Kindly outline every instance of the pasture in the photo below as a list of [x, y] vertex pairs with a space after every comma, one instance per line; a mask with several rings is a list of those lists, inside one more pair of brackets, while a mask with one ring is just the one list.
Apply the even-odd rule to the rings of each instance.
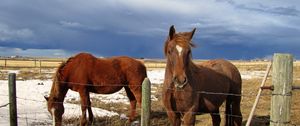
[[[0, 62], [0, 106], [4, 105], [8, 103], [7, 82], [7, 75], [9, 72], [13, 72], [17, 73], [17, 91], [18, 117], [19, 125], [51, 125], [51, 117], [46, 107], [46, 102], [43, 98], [43, 96], [49, 94], [52, 83], [52, 77], [55, 72], [56, 68], [64, 59], [20, 60], [2, 59]], [[96, 117], [95, 120], [95, 125], [120, 126], [129, 125], [126, 121], [128, 118], [129, 101], [123, 88], [121, 91], [110, 95], [91, 94], [93, 111]], [[267, 66], [268, 62], [260, 61], [230, 61], [237, 66], [242, 75], [243, 82], [242, 86], [242, 97], [241, 108], [243, 116], [243, 124], [245, 124], [256, 96]], [[164, 108], [161, 101], [161, 93], [165, 67], [164, 60], [144, 60], [147, 70], [148, 77], [152, 83], [151, 88], [151, 92], [152, 106], [151, 125], [156, 126], [164, 126], [169, 124]], [[79, 125], [80, 107], [80, 101], [78, 93], [71, 91], [69, 91], [66, 97], [65, 102], [66, 111], [64, 115], [64, 124]], [[259, 126], [267, 125], [270, 120], [270, 108], [271, 90], [264, 90], [257, 108], [255, 114], [252, 125]], [[300, 98], [299, 100], [300, 91], [293, 91], [292, 98], [291, 124], [300, 125]], [[212, 125], [210, 115], [203, 113], [203, 115], [198, 115], [196, 125], [199, 126], [208, 126]], [[8, 120], [9, 116], [8, 111], [8, 106], [0, 107], [0, 125], [8, 125]], [[300, 86], [300, 62], [296, 61], [294, 63], [294, 80], [293, 85]], [[271, 85], [272, 77], [270, 74], [265, 85]], [[224, 107], [222, 107], [221, 112], [222, 120], [224, 117]], [[201, 60], [195, 60], [195, 62], [201, 62]]]

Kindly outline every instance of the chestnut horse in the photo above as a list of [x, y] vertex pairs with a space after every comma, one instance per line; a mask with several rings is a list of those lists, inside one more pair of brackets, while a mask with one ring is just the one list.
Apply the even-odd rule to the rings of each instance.
[[[134, 59], [124, 56], [120, 57], [116, 57], [104, 59], [99, 59], [87, 53], [81, 53], [77, 55], [68, 59], [67, 62], [61, 64], [58, 69], [52, 85], [51, 91], [49, 97], [45, 97], [47, 101], [48, 110], [51, 114], [56, 125], [62, 125], [62, 117], [64, 110], [63, 102], [68, 89], [79, 92], [81, 101], [82, 117], [81, 115], [80, 124], [81, 126], [89, 124], [92, 124], [93, 119], [93, 115], [91, 107], [90, 96], [89, 94], [90, 92], [102, 94], [110, 94], [118, 91], [124, 87], [128, 97], [130, 101], [130, 112], [129, 123], [135, 118], [136, 106], [136, 102], [141, 103], [141, 86], [142, 82], [146, 76], [146, 69], [144, 65], [140, 62]], [[88, 110], [89, 118], [89, 123], [87, 120], [86, 114], [86, 110]]]
[[195, 46], [191, 41], [196, 29], [194, 29], [190, 32], [182, 32], [176, 33], [174, 26], [170, 26], [169, 35], [165, 43], [164, 51], [166, 56], [167, 62], [165, 73], [165, 78], [163, 88], [163, 103], [167, 112], [168, 118], [173, 126], [178, 126], [182, 124], [188, 126], [195, 125], [195, 115], [206, 113], [210, 113], [212, 120], [213, 126], [219, 126], [221, 121], [219, 112], [219, 108], [226, 100], [226, 108], [225, 112], [226, 116], [226, 120], [225, 125], [228, 126], [234, 125], [235, 126], [240, 126], [242, 123], [242, 115], [240, 110], [241, 94], [241, 83], [242, 83], [240, 74], [237, 68], [229, 62], [224, 60], [215, 60], [207, 61], [199, 65], [192, 62], [192, 57], [191, 48]]

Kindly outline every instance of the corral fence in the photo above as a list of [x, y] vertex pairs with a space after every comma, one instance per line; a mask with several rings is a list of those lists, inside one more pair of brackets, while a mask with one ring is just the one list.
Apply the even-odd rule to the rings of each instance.
[[[298, 61], [296, 65], [292, 56], [289, 54], [274, 54], [273, 61], [272, 82], [272, 86], [267, 87], [261, 86], [260, 90], [264, 89], [268, 89], [272, 90], [271, 100], [271, 104], [270, 117], [269, 122], [271, 126], [281, 126], [296, 125], [291, 123], [290, 115], [291, 111], [291, 99], [293, 90], [299, 89], [299, 87], [292, 85], [293, 79], [293, 66], [298, 65]], [[150, 94], [151, 96], [151, 91], [150, 83], [149, 79], [145, 78], [142, 89], [142, 101], [141, 120], [142, 126], [150, 126], [151, 103]], [[10, 111], [11, 125], [17, 125], [17, 115], [16, 106], [14, 102], [16, 101], [15, 92], [15, 74], [9, 74], [9, 91], [13, 91], [9, 93], [10, 98], [9, 103], [10, 107]], [[160, 61], [160, 66], [155, 66], [155, 68], [164, 67], [165, 63], [164, 61]], [[5, 63], [6, 65], [3, 67], [10, 67], [13, 65], [8, 65], [11, 60], [6, 60]], [[248, 119], [247, 125], [251, 124], [251, 116]], [[40, 60], [39, 67], [41, 67], [44, 62]], [[203, 93], [214, 94], [214, 92], [198, 92]], [[56, 61], [57, 65], [51, 67], [57, 67], [60, 62]], [[223, 94], [226, 95], [236, 95], [234, 94]], [[147, 66], [147, 61], [145, 60], [144, 62]], [[36, 61], [30, 61], [35, 64]], [[264, 61], [262, 64], [267, 65]], [[235, 65], [238, 65], [238, 62], [236, 62]], [[151, 68], [151, 65], [147, 68]], [[38, 66], [33, 66], [36, 67]], [[235, 115], [230, 115], [233, 116]]]
[[248, 126], [251, 124], [251, 120], [256, 106], [259, 99], [260, 94], [263, 89], [267, 89], [272, 90], [271, 104], [270, 117], [270, 126], [288, 126], [292, 125], [291, 120], [291, 115], [292, 91], [298, 89], [299, 91], [300, 87], [298, 86], [294, 86], [292, 85], [293, 81], [293, 56], [289, 54], [283, 54], [275, 53], [273, 57], [272, 85], [270, 86], [264, 86], [264, 84], [268, 74], [271, 67], [271, 63], [267, 69], [267, 73], [264, 78], [258, 94], [251, 112], [248, 118], [248, 122], [247, 122], [246, 126]]
[[[66, 61], [68, 59], [63, 58], [59, 59], [42, 58], [38, 59], [26, 58], [0, 58], [0, 68], [41, 68], [39, 69], [46, 68], [57, 68], [61, 63]], [[268, 60], [257, 60], [249, 61], [245, 62], [245, 60], [231, 60], [232, 63], [237, 66], [243, 68], [248, 68], [248, 70], [250, 66], [257, 66], [259, 65], [263, 67], [259, 67], [255, 69], [257, 70], [263, 70], [267, 65], [270, 61]], [[166, 66], [166, 60], [162, 59], [136, 59], [144, 63], [147, 68], [165, 68]], [[196, 64], [199, 63], [200, 63], [208, 60], [193, 60]], [[295, 61], [294, 64], [294, 66], [300, 66], [300, 61]]]

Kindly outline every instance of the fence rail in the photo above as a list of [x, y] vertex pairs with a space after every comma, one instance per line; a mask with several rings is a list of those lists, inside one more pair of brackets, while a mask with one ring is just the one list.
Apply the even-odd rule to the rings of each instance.
[[[54, 68], [58, 67], [61, 63], [67, 60], [68, 59], [26, 59], [0, 58], [0, 67], [5, 68]], [[164, 68], [166, 65], [166, 61], [161, 59], [151, 60], [153, 59], [137, 59], [143, 62], [147, 68]], [[270, 62], [268, 61], [235, 61], [233, 60], [231, 61], [234, 65], [239, 66], [255, 66], [259, 65], [266, 66]], [[207, 60], [194, 60], [195, 64], [200, 63], [205, 61]], [[300, 61], [295, 61], [294, 64], [294, 66], [300, 66]]]

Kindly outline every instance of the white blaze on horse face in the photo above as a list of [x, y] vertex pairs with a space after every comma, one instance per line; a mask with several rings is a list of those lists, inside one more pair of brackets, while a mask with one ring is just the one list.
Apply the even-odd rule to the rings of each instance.
[[179, 54], [179, 56], [183, 53], [181, 53], [183, 49], [181, 46], [177, 45], [176, 44], [176, 48]]
[[56, 125], [55, 120], [55, 108], [52, 108], [51, 111], [53, 124], [51, 125], [55, 126]]

